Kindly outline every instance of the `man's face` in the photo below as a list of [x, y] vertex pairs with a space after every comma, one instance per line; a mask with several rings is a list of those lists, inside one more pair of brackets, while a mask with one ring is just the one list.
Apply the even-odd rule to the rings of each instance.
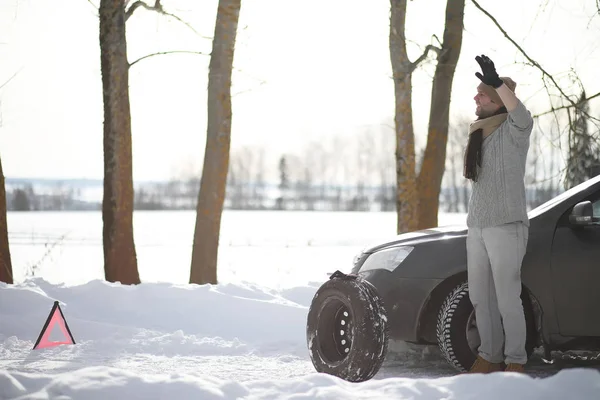
[[475, 114], [480, 118], [486, 118], [492, 116], [500, 107], [500, 106], [492, 102], [489, 96], [482, 91], [478, 90], [476, 95], [474, 98], [476, 105], [476, 109]]

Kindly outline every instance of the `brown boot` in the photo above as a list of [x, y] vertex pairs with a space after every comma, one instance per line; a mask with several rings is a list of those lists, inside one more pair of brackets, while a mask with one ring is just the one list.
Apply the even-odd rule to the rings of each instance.
[[503, 370], [506, 372], [511, 372], [524, 373], [524, 366], [523, 364], [513, 363], [509, 363], [505, 369]]
[[476, 360], [470, 369], [467, 373], [489, 373], [502, 371], [506, 368], [504, 363], [492, 363], [486, 360], [479, 355]]

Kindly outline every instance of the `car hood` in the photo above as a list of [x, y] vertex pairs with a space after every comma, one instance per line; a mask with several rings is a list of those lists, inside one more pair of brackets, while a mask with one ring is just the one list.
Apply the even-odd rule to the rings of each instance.
[[387, 247], [402, 245], [412, 245], [437, 240], [445, 240], [458, 237], [466, 237], [468, 229], [466, 225], [452, 225], [409, 232], [395, 236], [387, 240], [372, 244], [364, 249], [362, 253], [372, 253]]

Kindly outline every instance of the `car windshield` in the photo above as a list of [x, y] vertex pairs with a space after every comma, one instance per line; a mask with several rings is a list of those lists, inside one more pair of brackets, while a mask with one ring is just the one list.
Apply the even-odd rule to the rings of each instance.
[[548, 209], [551, 208], [569, 198], [575, 194], [586, 189], [596, 183], [600, 181], [600, 176], [593, 178], [588, 180], [568, 190], [555, 197], [535, 208], [528, 213], [529, 219], [537, 216]]

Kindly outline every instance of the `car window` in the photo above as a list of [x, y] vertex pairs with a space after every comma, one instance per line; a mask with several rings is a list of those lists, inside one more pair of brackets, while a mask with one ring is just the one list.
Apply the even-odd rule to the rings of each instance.
[[593, 216], [596, 217], [600, 217], [600, 198], [593, 203]]
[[[535, 208], [528, 212], [529, 218], [533, 218], [541, 214], [547, 210], [557, 205], [562, 202], [567, 200], [571, 197], [580, 192], [599, 182], [600, 182], [600, 175], [597, 176], [582, 183], [560, 194]], [[594, 210], [598, 210], [598, 206], [594, 204], [595, 207]]]

